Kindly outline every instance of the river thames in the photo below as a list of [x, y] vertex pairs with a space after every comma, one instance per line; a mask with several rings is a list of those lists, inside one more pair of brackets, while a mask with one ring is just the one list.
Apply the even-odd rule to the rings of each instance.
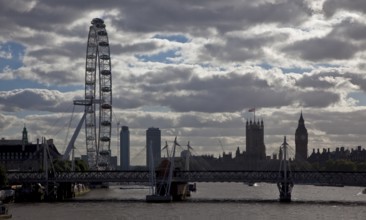
[[16, 203], [8, 205], [10, 211], [13, 215], [13, 219], [26, 220], [74, 220], [98, 220], [103, 219], [108, 220], [137, 219], [241, 219], [360, 219], [366, 219], [366, 194], [362, 194], [363, 187], [324, 187], [295, 185], [292, 196], [293, 203], [283, 204], [278, 202], [278, 191], [275, 184], [259, 184], [255, 186], [249, 186], [239, 183], [197, 183], [197, 191], [187, 201], [164, 204], [145, 203], [145, 195], [149, 193], [149, 188], [142, 186], [112, 186], [108, 189], [95, 189], [84, 195], [67, 202], [45, 203]]

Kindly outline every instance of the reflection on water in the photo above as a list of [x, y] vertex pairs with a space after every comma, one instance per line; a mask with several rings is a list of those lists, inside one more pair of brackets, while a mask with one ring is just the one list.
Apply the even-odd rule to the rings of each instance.
[[238, 183], [198, 183], [197, 192], [192, 194], [191, 198], [184, 202], [164, 204], [153, 204], [145, 202], [145, 197], [149, 192], [149, 188], [144, 186], [113, 186], [109, 189], [96, 189], [83, 196], [67, 202], [57, 203], [11, 204], [10, 209], [14, 219], [69, 219], [85, 220], [100, 219], [174, 219], [243, 219], [366, 219], [366, 195], [361, 193], [362, 187], [335, 187], [295, 186], [293, 192], [293, 202], [289, 204], [282, 204], [278, 202], [278, 191], [275, 184], [261, 184], [251, 187], [247, 185]]

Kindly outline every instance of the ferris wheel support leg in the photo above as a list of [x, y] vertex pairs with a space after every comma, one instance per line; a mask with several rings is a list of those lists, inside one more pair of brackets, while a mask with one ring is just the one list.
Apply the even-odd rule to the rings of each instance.
[[74, 133], [67, 147], [63, 156], [63, 160], [65, 160], [69, 159], [70, 153], [73, 147], [74, 147], [74, 142], [75, 144], [76, 138], [77, 138], [82, 126], [84, 123], [86, 115], [85, 111], [77, 127], [76, 128]]

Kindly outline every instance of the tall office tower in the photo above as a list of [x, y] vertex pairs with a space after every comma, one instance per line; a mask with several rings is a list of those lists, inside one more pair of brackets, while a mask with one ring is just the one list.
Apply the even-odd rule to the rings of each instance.
[[250, 119], [250, 122], [246, 121], [246, 152], [250, 160], [264, 160], [266, 157], [265, 147], [264, 140], [264, 129], [263, 120], [260, 122], [252, 122]]
[[150, 152], [152, 152], [152, 155], [154, 167], [158, 166], [160, 162], [161, 158], [161, 132], [159, 128], [157, 128], [151, 127], [146, 130], [146, 165], [149, 169], [150, 167], [150, 161], [149, 150], [150, 146], [152, 148]]
[[295, 160], [306, 160], [308, 156], [308, 152], [307, 154], [308, 148], [308, 134], [307, 130], [305, 126], [303, 116], [301, 111], [301, 113], [300, 118], [298, 122], [298, 126], [295, 133]]
[[130, 168], [130, 139], [129, 128], [126, 126], [122, 126], [120, 134], [120, 164], [121, 170], [129, 170]]

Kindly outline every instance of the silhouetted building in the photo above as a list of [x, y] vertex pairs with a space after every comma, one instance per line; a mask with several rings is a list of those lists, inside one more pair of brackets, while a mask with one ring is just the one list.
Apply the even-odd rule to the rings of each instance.
[[235, 160], [239, 162], [242, 161], [246, 160], [247, 159], [246, 157], [246, 153], [245, 151], [241, 152], [240, 153], [240, 149], [238, 145], [236, 152], [235, 153]]
[[295, 133], [295, 160], [301, 161], [305, 161], [307, 159], [308, 155], [308, 134], [307, 130], [305, 126], [303, 116], [301, 111], [301, 113], [300, 118], [298, 122], [298, 126]]
[[117, 163], [118, 159], [117, 156], [110, 156], [110, 158], [109, 165], [111, 170], [117, 170]]
[[350, 160], [357, 162], [366, 162], [366, 150], [361, 148], [361, 146], [357, 146], [357, 149], [351, 149], [351, 152], [349, 158], [350, 156]]
[[221, 161], [225, 163], [228, 163], [232, 161], [233, 160], [232, 155], [232, 153], [231, 152], [227, 153], [223, 152], [223, 154], [221, 158]]
[[153, 160], [153, 163], [155, 167], [158, 166], [161, 159], [161, 132], [159, 128], [157, 128], [151, 127], [146, 130], [146, 166], [150, 168], [150, 163], [149, 148], [151, 147], [152, 156]]
[[366, 162], [366, 150], [361, 147], [362, 146], [357, 146], [356, 150], [352, 148], [351, 150], [347, 149], [344, 147], [337, 147], [335, 151], [330, 151], [330, 148], [326, 149], [324, 147], [320, 153], [320, 149], [313, 149], [313, 153], [309, 156], [308, 161], [311, 163], [315, 163], [324, 164], [329, 160], [334, 160], [332, 161], [341, 160], [347, 160], [355, 162]]
[[0, 163], [4, 166], [6, 170], [32, 171], [38, 171], [43, 169], [44, 150], [44, 146], [48, 147], [49, 154], [52, 159], [57, 159], [62, 157], [53, 143], [53, 139], [47, 140], [45, 144], [41, 144], [37, 138], [37, 144], [33, 144], [28, 141], [28, 135], [27, 130], [24, 126], [22, 133], [22, 139], [16, 140], [7, 140], [3, 137], [0, 141]]
[[265, 145], [264, 142], [264, 130], [263, 119], [261, 122], [257, 122], [253, 121], [253, 123], [250, 119], [250, 122], [246, 121], [246, 152], [248, 159], [253, 160], [262, 160], [266, 159]]
[[122, 126], [120, 134], [120, 166], [121, 170], [129, 170], [130, 168], [130, 139], [129, 128], [126, 126]]

